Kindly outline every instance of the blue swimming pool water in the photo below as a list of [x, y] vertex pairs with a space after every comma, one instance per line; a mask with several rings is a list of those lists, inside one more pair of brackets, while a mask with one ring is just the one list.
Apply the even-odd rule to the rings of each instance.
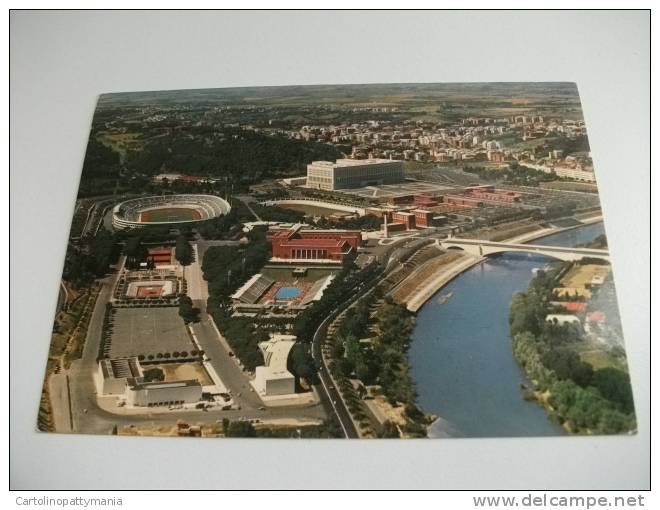
[[275, 297], [278, 299], [292, 299], [297, 298], [300, 294], [301, 290], [296, 287], [282, 287], [276, 292]]

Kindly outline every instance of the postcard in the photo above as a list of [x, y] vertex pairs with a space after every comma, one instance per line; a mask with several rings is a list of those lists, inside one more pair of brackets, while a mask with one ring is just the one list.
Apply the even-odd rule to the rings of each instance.
[[576, 83], [471, 83], [296, 86], [115, 93], [100, 95], [92, 123], [68, 242], [37, 424], [40, 431], [127, 436], [314, 438], [427, 438], [552, 436], [630, 434], [636, 431], [634, 402], [594, 166]]

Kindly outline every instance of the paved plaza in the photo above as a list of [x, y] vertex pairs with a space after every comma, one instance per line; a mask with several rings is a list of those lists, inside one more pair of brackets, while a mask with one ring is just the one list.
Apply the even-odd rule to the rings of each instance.
[[179, 315], [177, 307], [165, 307], [163, 308], [118, 308], [114, 317], [110, 353], [110, 358], [145, 355], [144, 356], [185, 351], [189, 353], [195, 348], [182, 319]]

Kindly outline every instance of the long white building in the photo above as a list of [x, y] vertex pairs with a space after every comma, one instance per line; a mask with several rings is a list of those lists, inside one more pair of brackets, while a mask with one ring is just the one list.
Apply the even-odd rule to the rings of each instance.
[[128, 379], [126, 389], [126, 403], [130, 406], [136, 406], [140, 407], [151, 406], [160, 406], [198, 402], [202, 396], [202, 388], [198, 380], [186, 380], [166, 382], [145, 382], [139, 379]]
[[307, 187], [326, 190], [333, 190], [354, 188], [372, 185], [400, 183], [404, 181], [403, 162], [385, 159], [369, 159], [365, 160], [339, 159], [334, 163], [327, 161], [315, 161], [307, 166]]
[[142, 366], [136, 357], [128, 358], [105, 359], [100, 360], [96, 377], [97, 391], [100, 396], [114, 396], [124, 400], [127, 405], [133, 407], [139, 407], [162, 406], [178, 404], [191, 404], [199, 402], [202, 397], [202, 386], [198, 380], [157, 381], [151, 382], [145, 381]]

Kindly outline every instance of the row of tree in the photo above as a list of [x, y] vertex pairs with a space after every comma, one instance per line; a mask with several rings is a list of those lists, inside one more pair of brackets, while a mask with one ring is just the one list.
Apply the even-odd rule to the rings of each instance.
[[193, 261], [193, 250], [188, 238], [188, 236], [184, 234], [180, 234], [176, 239], [175, 252], [175, 257], [181, 265], [185, 266], [190, 265]]

